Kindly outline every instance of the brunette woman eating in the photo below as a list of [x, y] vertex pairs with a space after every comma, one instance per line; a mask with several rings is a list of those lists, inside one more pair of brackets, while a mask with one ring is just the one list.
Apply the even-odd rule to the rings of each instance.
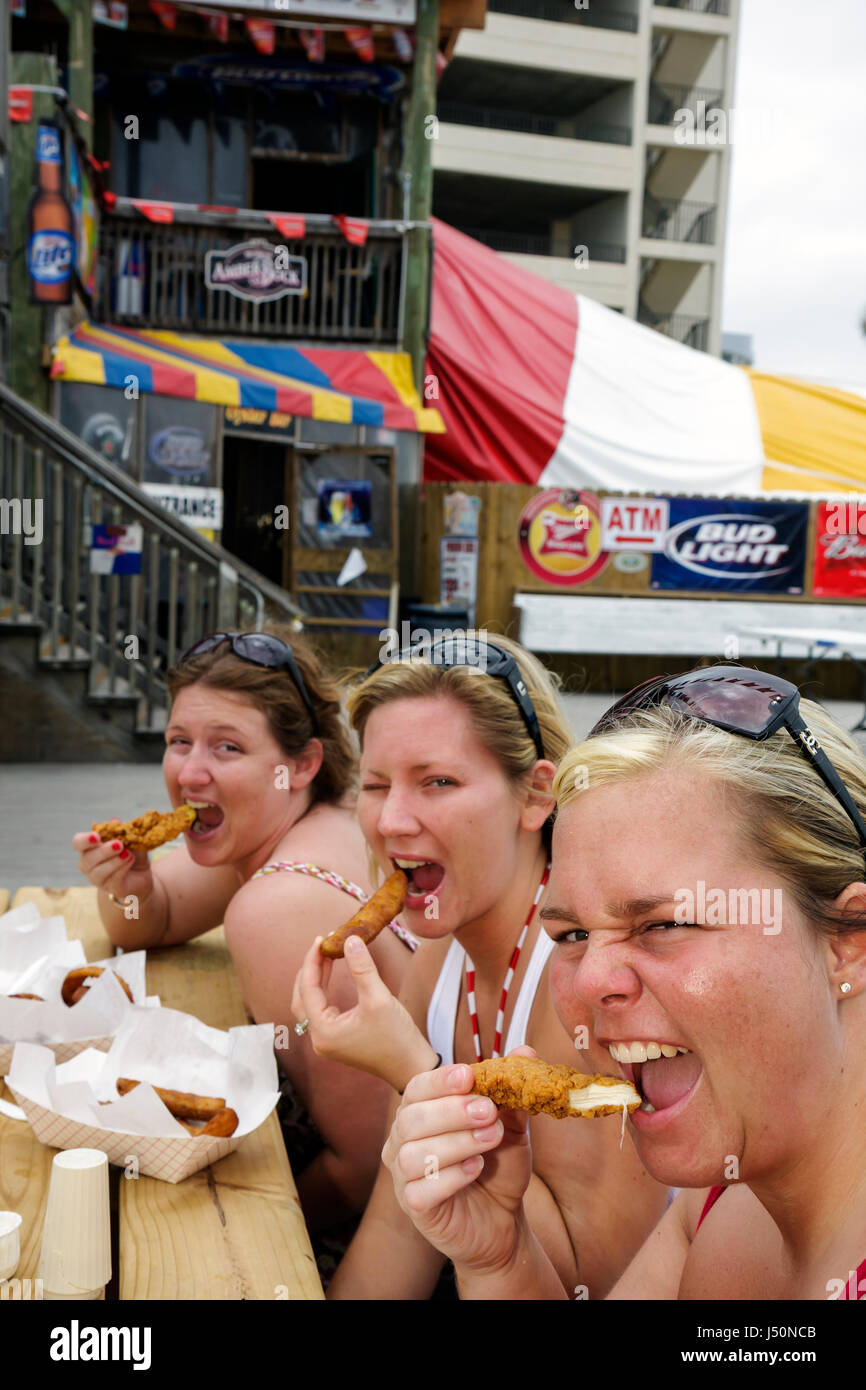
[[[151, 864], [148, 857], [84, 831], [73, 838], [82, 871], [99, 890], [99, 912], [111, 939], [125, 950], [179, 944], [222, 923], [247, 1005], [256, 1021], [281, 1025], [277, 1055], [296, 1097], [319, 1134], [290, 1153], [305, 1217], [312, 1233], [363, 1210], [377, 1172], [389, 1096], [386, 1083], [315, 1055], [308, 1041], [295, 1036], [289, 1007], [295, 974], [312, 939], [340, 926], [372, 892], [364, 842], [354, 812], [355, 756], [334, 683], [312, 650], [298, 636], [276, 630], [262, 633], [216, 633], [200, 640], [166, 677], [172, 704], [165, 735], [164, 777], [171, 806], [191, 803], [199, 814], [182, 847]], [[385, 931], [372, 947], [379, 969], [391, 988], [398, 989], [412, 952], [394, 931]], [[345, 964], [337, 963], [332, 988], [345, 1008], [356, 997]], [[123, 906], [131, 893], [138, 899], [138, 919], [128, 921]]]
[[[371, 850], [385, 875], [402, 865], [410, 880], [403, 920], [421, 942], [400, 1002], [381, 979], [366, 946], [349, 938], [345, 953], [358, 990], [358, 1005], [344, 1011], [332, 997], [332, 975], [313, 945], [296, 983], [294, 1007], [320, 1053], [368, 1069], [401, 1092], [418, 1072], [450, 1076], [453, 1063], [506, 1054], [527, 1042], [548, 1060], [581, 1066], [582, 1020], [576, 1014], [566, 1038], [552, 1008], [547, 968], [552, 944], [541, 928], [538, 909], [548, 879], [553, 777], [570, 740], [548, 672], [516, 643], [497, 637], [456, 637], [432, 644], [370, 673], [349, 697], [348, 710], [362, 747], [358, 817]], [[563, 1296], [582, 1286], [600, 1296], [608, 1290], [660, 1216], [668, 1193], [648, 1175], [633, 1150], [620, 1150], [621, 1127], [614, 1119], [569, 1126], [542, 1114], [530, 1120], [531, 1168], [524, 1203], [525, 1215]], [[438, 1252], [398, 1207], [389, 1173], [383, 1168], [360, 1226], [328, 1292], [335, 1299], [423, 1299], [431, 1297], [449, 1251]], [[476, 1098], [467, 1114], [480, 1141], [490, 1145], [503, 1131], [492, 1101]], [[610, 1055], [593, 1046], [585, 1062], [589, 1071], [604, 1071]]]
[[[594, 1042], [608, 1051], [609, 1069], [636, 1083], [644, 1102], [628, 1119], [634, 1147], [649, 1173], [682, 1191], [609, 1296], [624, 1299], [864, 1299], [866, 1288], [866, 762], [861, 751], [824, 710], [779, 677], [734, 666], [720, 666], [650, 682], [622, 699], [559, 767], [552, 875], [542, 916], [555, 945], [551, 976], [557, 1011], [566, 1031], [589, 1012]], [[385, 1150], [400, 1206], [423, 1236], [454, 1261], [463, 1298], [554, 1298], [563, 1296], [558, 1271], [522, 1214], [530, 1180], [523, 1115], [508, 1113], [496, 1133], [477, 1134], [468, 1112], [471, 1075], [465, 1067], [429, 1070], [410, 1081]], [[438, 1162], [439, 1181], [425, 1184], [419, 1152]]]

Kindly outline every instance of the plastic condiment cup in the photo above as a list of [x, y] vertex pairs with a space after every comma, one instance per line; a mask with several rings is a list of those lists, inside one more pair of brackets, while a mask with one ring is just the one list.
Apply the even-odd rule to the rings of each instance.
[[43, 1298], [48, 1299], [99, 1299], [111, 1276], [108, 1162], [106, 1154], [96, 1149], [80, 1148], [59, 1152], [53, 1160], [38, 1276], [43, 1280]]
[[20, 1257], [20, 1240], [19, 1231], [22, 1221], [20, 1214], [10, 1211], [0, 1211], [0, 1281], [12, 1278], [17, 1269]]

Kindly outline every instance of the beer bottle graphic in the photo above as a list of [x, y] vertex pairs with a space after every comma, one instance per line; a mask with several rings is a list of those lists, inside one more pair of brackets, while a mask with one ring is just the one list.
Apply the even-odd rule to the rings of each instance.
[[63, 169], [60, 130], [53, 122], [39, 122], [36, 149], [36, 188], [28, 208], [28, 237], [26, 253], [31, 302], [52, 305], [71, 303], [75, 248], [72, 213], [63, 193]]

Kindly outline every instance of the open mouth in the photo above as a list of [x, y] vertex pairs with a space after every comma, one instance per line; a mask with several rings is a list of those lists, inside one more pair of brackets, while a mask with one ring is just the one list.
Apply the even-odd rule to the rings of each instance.
[[434, 861], [402, 857], [392, 857], [392, 861], [396, 867], [402, 869], [408, 876], [408, 885], [406, 903], [408, 908], [424, 905], [426, 899], [432, 894], [437, 894], [445, 875], [444, 866]]
[[187, 799], [186, 804], [196, 810], [196, 818], [188, 833], [196, 840], [207, 838], [217, 830], [223, 822], [225, 817], [222, 809], [214, 803], [206, 803]]
[[702, 1065], [697, 1054], [679, 1044], [641, 1040], [612, 1042], [608, 1045], [612, 1058], [619, 1063], [626, 1079], [631, 1081], [642, 1097], [640, 1112], [650, 1115], [669, 1110], [686, 1100], [696, 1085], [702, 1073]]

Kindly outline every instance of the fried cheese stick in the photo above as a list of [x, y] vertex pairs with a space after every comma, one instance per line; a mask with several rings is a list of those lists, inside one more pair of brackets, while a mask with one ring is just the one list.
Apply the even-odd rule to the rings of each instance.
[[630, 1112], [641, 1106], [641, 1098], [631, 1083], [609, 1076], [584, 1074], [563, 1064], [549, 1064], [535, 1058], [509, 1057], [470, 1064], [475, 1076], [474, 1093], [487, 1096], [499, 1107], [524, 1110], [530, 1114], [548, 1114], [556, 1118], [576, 1117], [595, 1117], [622, 1113], [624, 1107]]
[[347, 922], [323, 939], [319, 948], [321, 954], [328, 959], [343, 958], [345, 939], [355, 934], [368, 944], [390, 923], [403, 907], [408, 887], [408, 877], [401, 869], [389, 876], [361, 909]]

